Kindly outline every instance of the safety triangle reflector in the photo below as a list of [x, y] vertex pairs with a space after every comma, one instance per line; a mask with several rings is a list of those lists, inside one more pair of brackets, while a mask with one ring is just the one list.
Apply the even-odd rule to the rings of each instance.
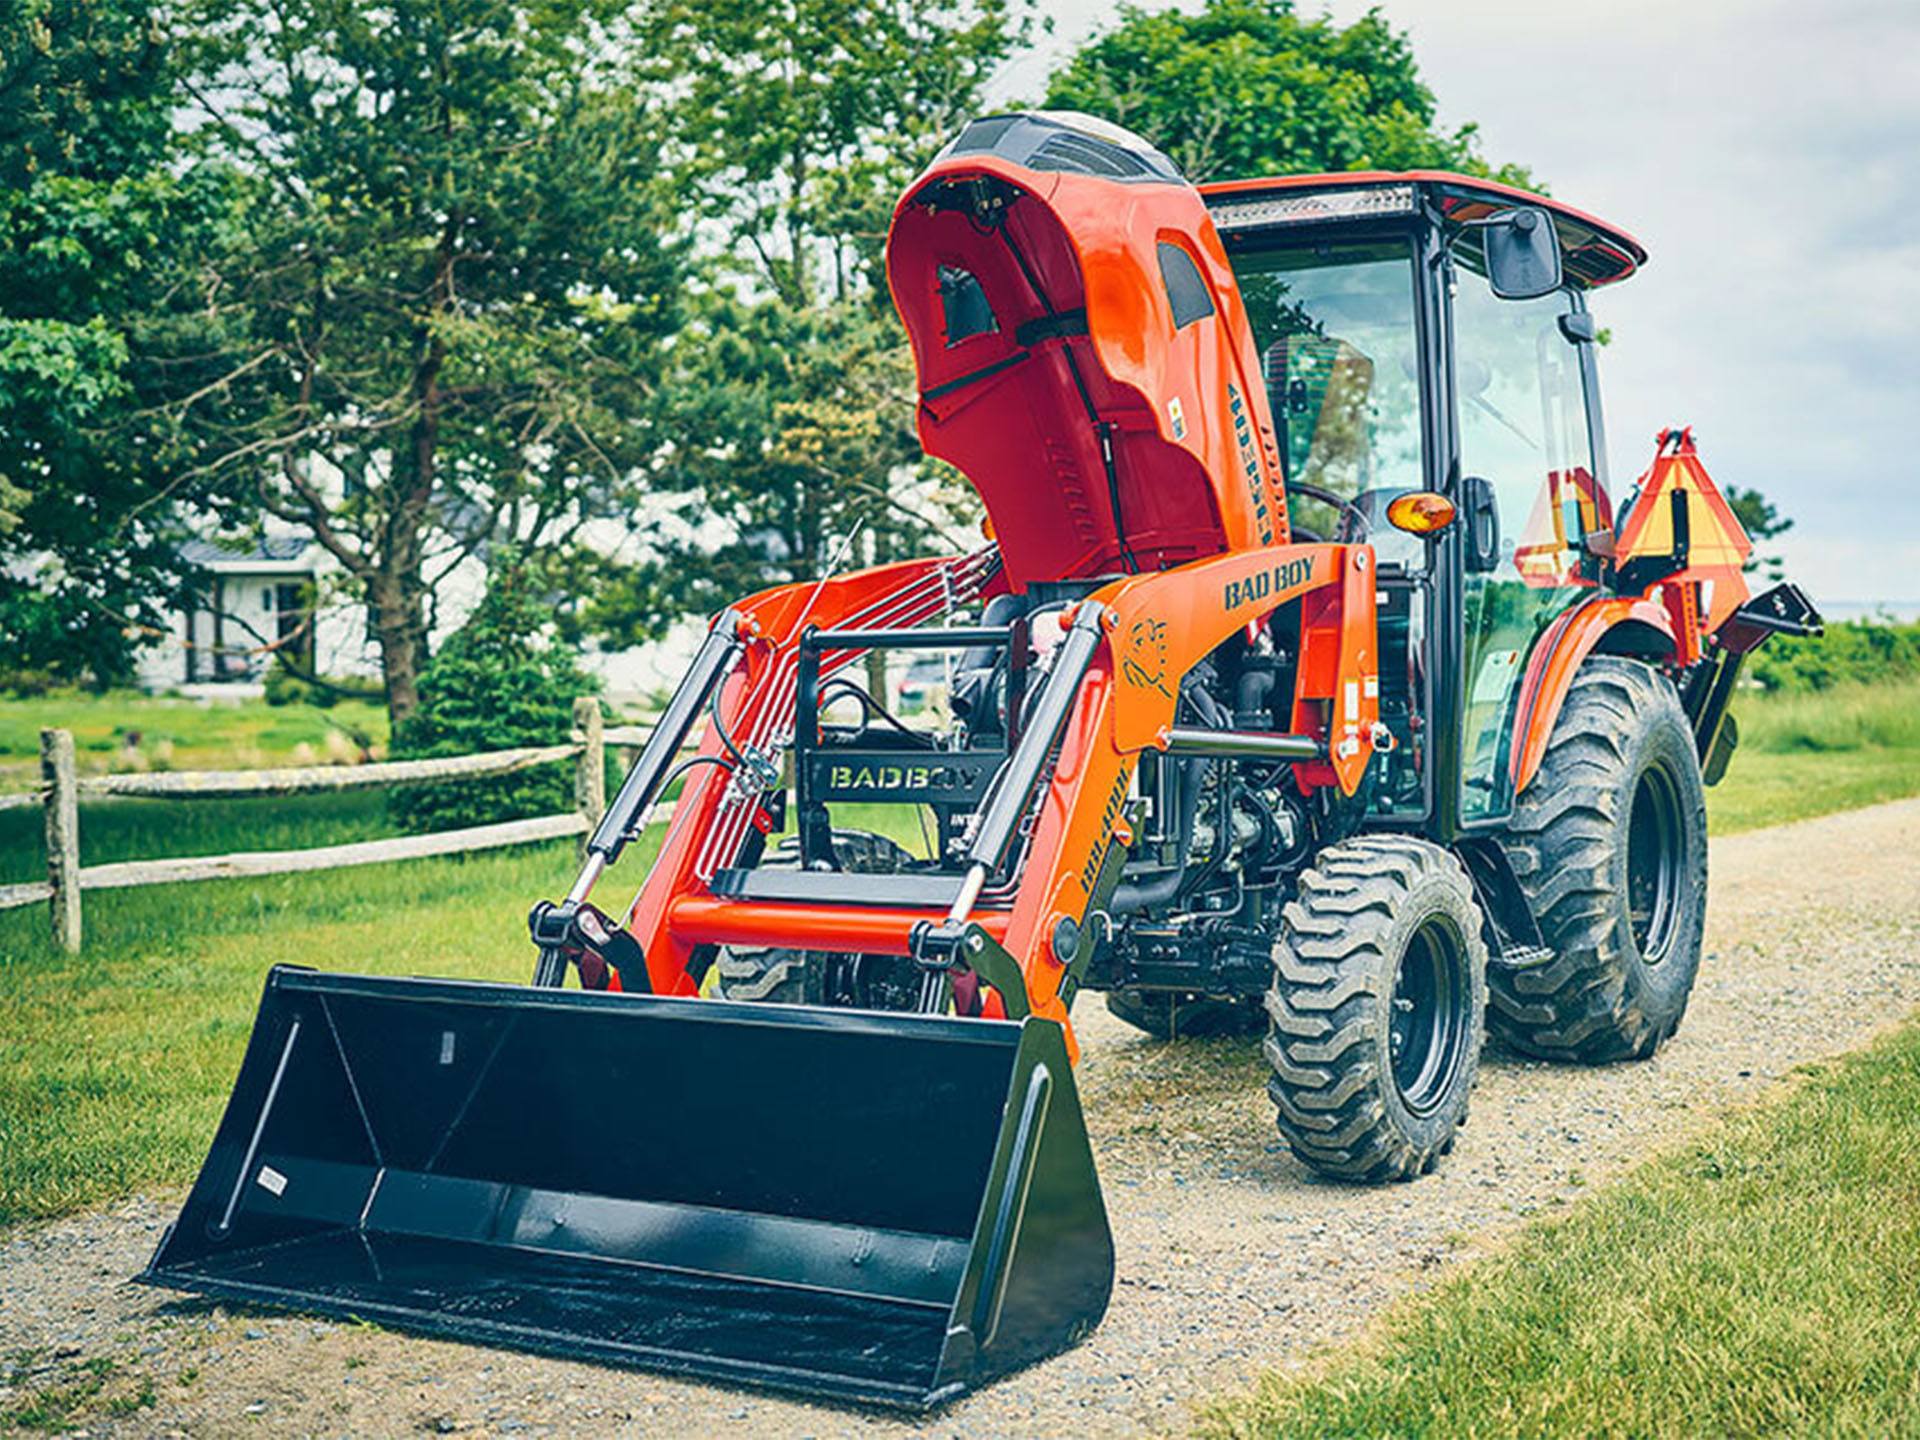
[[1675, 553], [1676, 495], [1684, 497], [1685, 566], [1671, 577], [1712, 583], [1703, 585], [1704, 629], [1710, 633], [1743, 602], [1749, 592], [1741, 573], [1753, 547], [1750, 538], [1696, 453], [1690, 429], [1663, 431], [1658, 439], [1656, 458], [1638, 482], [1636, 492], [1622, 514], [1615, 541], [1615, 564], [1622, 567], [1636, 560], [1657, 560]]

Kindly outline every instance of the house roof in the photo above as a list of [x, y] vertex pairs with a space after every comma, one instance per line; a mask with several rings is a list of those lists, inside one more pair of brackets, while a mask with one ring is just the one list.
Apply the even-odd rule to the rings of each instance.
[[311, 572], [313, 543], [306, 538], [295, 536], [263, 536], [247, 544], [194, 539], [183, 543], [180, 554], [187, 562], [219, 573], [275, 573], [306, 574]]

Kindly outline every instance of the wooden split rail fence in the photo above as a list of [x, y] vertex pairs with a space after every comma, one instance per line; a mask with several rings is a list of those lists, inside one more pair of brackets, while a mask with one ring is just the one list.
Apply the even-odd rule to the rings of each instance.
[[[605, 811], [605, 747], [638, 746], [648, 737], [646, 727], [605, 728], [598, 701], [585, 697], [574, 702], [574, 737], [567, 743], [440, 758], [332, 766], [223, 771], [128, 773], [79, 777], [72, 733], [58, 728], [41, 730], [41, 789], [0, 798], [0, 808], [44, 804], [48, 880], [0, 886], [0, 910], [48, 902], [55, 945], [76, 953], [82, 944], [82, 892], [89, 890], [311, 871], [458, 853], [573, 836], [584, 842]], [[78, 798], [101, 795], [187, 800], [300, 793], [446, 781], [504, 774], [572, 757], [575, 765], [575, 808], [567, 812], [447, 831], [301, 849], [140, 860], [81, 866]]]

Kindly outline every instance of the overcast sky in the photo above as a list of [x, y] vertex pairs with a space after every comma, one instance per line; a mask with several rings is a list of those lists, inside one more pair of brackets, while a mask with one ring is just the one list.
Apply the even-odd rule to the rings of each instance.
[[[1476, 0], [1384, 0], [1386, 16], [1411, 33], [1423, 75], [1440, 100], [1442, 122], [1478, 121], [1489, 158], [1524, 163], [1562, 199], [1627, 228], [1652, 254], [1644, 272], [1593, 301], [1614, 342], [1600, 355], [1616, 494], [1646, 466], [1655, 432], [1667, 423], [1692, 423], [1708, 468], [1724, 483], [1757, 486], [1798, 522], [1780, 544], [1791, 573], [1821, 601], [1920, 602], [1920, 131], [1920, 0], [1617, 0], [1582, 6]], [[1055, 36], [1001, 79], [1001, 98], [1039, 95], [1053, 59], [1111, 21], [1113, 6], [1091, 0], [1054, 0]], [[1344, 22], [1368, 7], [1337, 0], [1328, 8]]]

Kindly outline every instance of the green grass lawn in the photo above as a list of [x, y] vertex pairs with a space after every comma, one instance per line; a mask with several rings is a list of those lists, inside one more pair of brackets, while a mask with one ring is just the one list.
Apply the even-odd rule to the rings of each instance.
[[[185, 801], [115, 797], [83, 798], [79, 809], [83, 865], [158, 857], [314, 847], [363, 840], [397, 832], [387, 817], [384, 794], [377, 789], [291, 795]], [[0, 810], [0, 884], [45, 878], [43, 813], [37, 806]], [[118, 902], [98, 892], [91, 892], [86, 905], [109, 904]], [[176, 889], [172, 903], [177, 905], [183, 896]]]
[[0, 1131], [0, 1223], [67, 1212], [146, 1186], [186, 1184], [203, 1157], [239, 1062], [265, 973], [276, 962], [382, 974], [424, 974], [523, 982], [532, 970], [524, 917], [532, 900], [563, 894], [574, 868], [572, 843], [552, 843], [474, 855], [309, 874], [91, 893], [86, 908], [87, 946], [79, 957], [61, 956], [44, 943], [42, 908], [0, 913]]
[[[1920, 1408], [1920, 1289], [1912, 1279], [1920, 1232], [1920, 1030], [1823, 1074], [1782, 1106], [1734, 1122], [1711, 1140], [1651, 1165], [1398, 1314], [1385, 1336], [1302, 1383], [1277, 1379], [1207, 1412], [1207, 1434], [1637, 1433], [1911, 1429]], [[88, 893], [86, 951], [68, 958], [48, 947], [42, 906], [0, 913], [0, 1224], [68, 1213], [142, 1189], [184, 1186], [201, 1162], [237, 1068], [266, 969], [277, 962], [365, 972], [522, 981], [532, 965], [523, 919], [531, 901], [563, 892], [575, 869], [570, 842], [457, 857], [266, 879]], [[1920, 687], [1887, 687], [1814, 702], [1743, 697], [1746, 740], [1709, 806], [1716, 834], [1920, 792]], [[90, 800], [81, 811], [84, 861], [324, 844], [391, 833], [379, 792], [194, 802]], [[0, 882], [39, 874], [39, 813], [0, 811]], [[629, 894], [660, 838], [652, 831], [604, 887], [615, 904]], [[878, 808], [840, 818], [916, 843], [910, 817]], [[245, 715], [253, 745], [276, 715]], [[210, 724], [199, 737], [213, 751], [226, 743]]]
[[[85, 906], [87, 946], [79, 958], [58, 957], [47, 945], [44, 907], [0, 911], [0, 915], [0, 1221], [57, 1214], [146, 1186], [184, 1183], [200, 1159], [238, 1061], [265, 970], [280, 961], [373, 972], [437, 974], [519, 980], [530, 966], [523, 918], [532, 900], [561, 893], [572, 876], [571, 845], [557, 844], [480, 855], [254, 880], [88, 893]], [[1920, 741], [1817, 751], [1837, 736], [1903, 742], [1897, 712], [1920, 698], [1890, 686], [1885, 692], [1812, 709], [1746, 701], [1749, 740], [1709, 802], [1717, 833], [1920, 791]], [[379, 791], [188, 802], [103, 799], [82, 806], [82, 861], [322, 845], [392, 833]], [[0, 811], [0, 884], [43, 874], [37, 810]], [[903, 812], [875, 809], [842, 820], [888, 830], [917, 849], [917, 832]], [[624, 900], [656, 838], [650, 837], [607, 885]], [[234, 707], [254, 738], [286, 711]], [[210, 727], [198, 733], [208, 746], [222, 743]]]
[[1708, 791], [1709, 833], [1720, 835], [1842, 811], [1920, 794], [1920, 749], [1870, 748], [1842, 752], [1769, 754], [1740, 750], [1722, 782]]
[[1905, 682], [1870, 686], [1850, 685], [1817, 694], [1741, 694], [1734, 708], [1742, 739], [1725, 778], [1707, 794], [1711, 833], [1724, 834], [1920, 794], [1920, 684]]
[[[522, 982], [532, 973], [525, 914], [535, 900], [563, 895], [576, 869], [571, 841], [492, 852], [306, 874], [87, 893], [84, 953], [71, 958], [51, 949], [42, 905], [0, 912], [0, 1153], [0, 1224], [65, 1213], [145, 1187], [187, 1184], [203, 1158], [242, 1053], [267, 968], [279, 962], [375, 974], [414, 974]], [[389, 832], [377, 791], [290, 800], [110, 803], [86, 806], [82, 824], [88, 859], [319, 844]], [[601, 885], [610, 909], [632, 895], [665, 830], [653, 827]], [[843, 823], [890, 831], [909, 846], [918, 842], [896, 811], [850, 806]], [[13, 821], [36, 811], [0, 812], [0, 823]]]
[[315, 763], [360, 753], [363, 745], [385, 747], [388, 726], [383, 706], [359, 700], [343, 700], [329, 709], [306, 705], [269, 706], [258, 700], [235, 702], [147, 696], [133, 692], [61, 692], [43, 696], [0, 699], [0, 790], [20, 790], [38, 783], [39, 732], [43, 727], [72, 730], [83, 773], [129, 768], [130, 741], [136, 738], [141, 763], [159, 768], [188, 769], [248, 768], [294, 763], [301, 746], [312, 747]]
[[1645, 1165], [1553, 1222], [1532, 1225], [1515, 1244], [1393, 1312], [1377, 1333], [1299, 1380], [1276, 1377], [1204, 1411], [1197, 1430], [1206, 1437], [1915, 1434], [1920, 1424], [1920, 1027], [1912, 1024], [1871, 1049], [1820, 1069], [1788, 1098], [1740, 1115], [1703, 1140]]

